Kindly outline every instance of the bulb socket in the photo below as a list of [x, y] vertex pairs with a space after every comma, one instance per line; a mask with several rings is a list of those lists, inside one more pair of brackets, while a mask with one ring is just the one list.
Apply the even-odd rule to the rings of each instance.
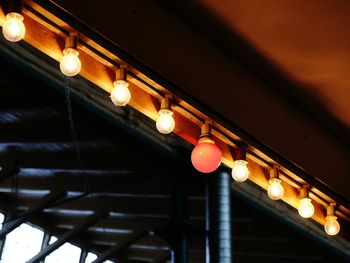
[[66, 38], [65, 43], [65, 49], [71, 48], [77, 50], [78, 37], [78, 33], [76, 32], [71, 32], [69, 36], [69, 37]]
[[170, 95], [164, 95], [166, 96], [162, 99], [161, 100], [160, 110], [167, 109], [167, 110], [171, 110], [171, 102], [172, 96]]
[[307, 198], [309, 198], [309, 191], [310, 187], [308, 185], [304, 185], [300, 190], [300, 191], [299, 195], [300, 199]]
[[241, 144], [237, 150], [235, 152], [235, 160], [242, 160], [246, 161], [247, 146], [245, 144]]
[[1, 8], [5, 16], [9, 13], [11, 13], [13, 12], [21, 14], [22, 12], [23, 0], [1, 0], [0, 3]]
[[120, 68], [117, 70], [116, 75], [116, 80], [120, 80], [127, 81], [127, 65], [120, 65]]
[[272, 169], [271, 168], [269, 174], [270, 178], [269, 179], [279, 178], [279, 167], [278, 165], [274, 165]]
[[328, 205], [327, 208], [327, 216], [334, 216], [335, 214], [335, 208], [336, 204], [334, 203], [330, 203], [329, 207]]
[[202, 125], [201, 130], [201, 134], [199, 138], [200, 139], [207, 138], [211, 139], [212, 138], [211, 131], [212, 127], [212, 123], [209, 121], [204, 121], [206, 122]]

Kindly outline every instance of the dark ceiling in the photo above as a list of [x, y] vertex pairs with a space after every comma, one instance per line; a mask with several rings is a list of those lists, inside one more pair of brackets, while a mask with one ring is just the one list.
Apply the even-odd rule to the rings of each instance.
[[304, 89], [328, 111], [348, 128], [350, 128], [350, 93], [349, 86], [350, 80], [348, 72], [350, 57], [350, 34], [348, 30], [350, 7], [350, 2], [341, 0], [331, 1], [316, 0], [312, 1], [293, 0], [275, 1], [263, 1], [259, 0], [243, 1], [217, 0], [219, 1], [199, 0], [200, 4], [209, 10], [224, 24], [239, 35], [261, 54], [273, 64], [298, 88]]

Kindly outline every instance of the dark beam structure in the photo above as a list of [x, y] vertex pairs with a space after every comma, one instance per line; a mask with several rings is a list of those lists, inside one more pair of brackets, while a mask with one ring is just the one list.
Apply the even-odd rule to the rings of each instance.
[[4, 155], [1, 159], [0, 164], [0, 183], [2, 183], [19, 172], [19, 164], [18, 155], [15, 148], [13, 147], [8, 147]]
[[200, 234], [200, 228], [197, 224], [195, 227], [189, 223], [190, 214], [196, 216], [197, 213], [193, 213], [194, 211], [199, 210], [197, 217], [198, 218], [205, 212], [197, 206], [194, 206], [189, 209], [188, 190], [186, 186], [187, 184], [186, 179], [187, 175], [185, 169], [177, 168], [170, 172], [172, 183], [172, 204], [171, 218], [170, 222], [155, 229], [155, 233], [169, 244], [171, 251], [172, 263], [185, 263], [189, 262], [188, 254], [191, 243], [197, 239]]
[[66, 242], [76, 235], [87, 229], [96, 223], [107, 216], [108, 216], [108, 212], [104, 212], [100, 213], [97, 213], [87, 218], [77, 226], [73, 229], [67, 232], [58, 238], [58, 240], [48, 246], [43, 250], [41, 251], [27, 262], [28, 263], [35, 263], [43, 259], [52, 252], [57, 249]]
[[163, 263], [170, 259], [171, 258], [171, 254], [169, 252], [165, 252], [163, 253], [157, 257], [152, 260], [152, 263]]
[[7, 234], [20, 225], [25, 222], [32, 216], [41, 211], [55, 201], [56, 201], [61, 198], [62, 198], [66, 195], [66, 191], [52, 191], [37, 202], [33, 205], [26, 211], [21, 214], [14, 219], [8, 222], [6, 222], [0, 232], [0, 239], [4, 238]]
[[212, 263], [218, 262], [223, 263], [229, 263], [233, 262], [232, 249], [231, 226], [231, 179], [229, 173], [222, 171], [209, 174], [207, 182], [206, 202], [207, 210], [206, 208], [207, 231], [207, 244], [206, 263]]
[[88, 251], [84, 249], [82, 249], [81, 254], [79, 259], [79, 263], [85, 263], [88, 253]]
[[147, 232], [149, 231], [137, 231], [118, 243], [114, 246], [104, 252], [95, 260], [91, 263], [102, 263], [106, 260], [110, 259], [110, 258], [124, 250], [128, 247], [134, 243], [138, 240], [142, 238], [149, 233]]
[[[51, 236], [49, 232], [45, 231], [44, 234], [44, 235], [41, 248], [40, 250], [42, 251], [43, 250], [49, 245], [49, 243]], [[44, 260], [40, 260], [39, 263], [44, 263]]]

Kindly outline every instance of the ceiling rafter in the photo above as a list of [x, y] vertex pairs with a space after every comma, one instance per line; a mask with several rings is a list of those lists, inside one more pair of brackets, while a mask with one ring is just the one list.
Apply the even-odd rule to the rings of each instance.
[[30, 206], [27, 210], [16, 216], [10, 221], [6, 221], [0, 232], [0, 239], [4, 238], [5, 236], [17, 227], [28, 220], [37, 213], [42, 211], [42, 210], [48, 206], [53, 202], [64, 197], [66, 194], [66, 192], [57, 190], [58, 191], [52, 191], [37, 202], [34, 202], [32, 206]]
[[147, 233], [147, 231], [143, 231], [145, 230], [141, 231], [140, 231], [133, 233], [129, 236], [128, 236], [123, 240], [119, 242], [114, 246], [100, 254], [98, 258], [94, 261], [91, 263], [103, 263], [104, 261], [109, 259], [115, 255], [121, 252], [130, 246], [138, 240], [144, 237]]
[[62, 235], [53, 243], [49, 245], [42, 250], [36, 255], [28, 261], [26, 262], [29, 263], [35, 263], [43, 259], [52, 252], [68, 241], [76, 235], [77, 235], [83, 231], [84, 231], [102, 219], [108, 216], [110, 214], [106, 211], [98, 213], [92, 215], [88, 217], [73, 229], [69, 231], [68, 231]]

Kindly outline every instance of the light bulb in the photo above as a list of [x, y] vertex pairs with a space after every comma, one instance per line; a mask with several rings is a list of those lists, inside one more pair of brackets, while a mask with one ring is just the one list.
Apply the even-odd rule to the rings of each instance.
[[282, 198], [284, 194], [284, 189], [282, 185], [281, 184], [281, 180], [277, 178], [271, 178], [269, 181], [269, 185], [268, 190], [267, 192], [270, 199], [274, 200], [278, 200]]
[[78, 56], [79, 56], [79, 52], [76, 49], [72, 48], [65, 48], [63, 52], [64, 55], [60, 63], [60, 68], [63, 74], [69, 77], [71, 77], [76, 75], [80, 72], [81, 68], [81, 62]]
[[326, 217], [326, 224], [325, 222], [324, 228], [327, 234], [333, 236], [338, 234], [340, 230], [340, 225], [337, 220], [337, 217], [333, 215], [330, 215]]
[[175, 125], [175, 122], [173, 116], [173, 112], [169, 109], [161, 109], [159, 112], [159, 116], [156, 122], [156, 126], [159, 132], [163, 134], [167, 134], [171, 133], [174, 129]]
[[191, 160], [194, 167], [199, 171], [203, 173], [209, 173], [215, 171], [219, 166], [221, 162], [221, 158], [222, 154], [220, 149], [210, 137], [204, 137], [200, 139], [199, 139], [198, 143], [193, 150], [191, 156]]
[[232, 177], [235, 181], [239, 182], [243, 182], [248, 178], [249, 174], [250, 173], [248, 168], [247, 165], [248, 162], [244, 160], [236, 160], [232, 169]]
[[113, 103], [117, 106], [124, 106], [128, 104], [131, 98], [131, 94], [128, 88], [129, 84], [127, 81], [123, 80], [118, 80], [113, 83], [114, 88], [112, 90], [111, 95], [111, 99]]
[[13, 42], [17, 42], [23, 39], [25, 34], [25, 26], [23, 22], [23, 16], [18, 13], [14, 12], [11, 12], [6, 15], [5, 21], [2, 27], [3, 34], [5, 38], [9, 41]]
[[310, 198], [308, 198], [307, 197], [299, 200], [299, 203], [298, 212], [301, 217], [308, 218], [312, 216], [313, 216], [315, 210]]

